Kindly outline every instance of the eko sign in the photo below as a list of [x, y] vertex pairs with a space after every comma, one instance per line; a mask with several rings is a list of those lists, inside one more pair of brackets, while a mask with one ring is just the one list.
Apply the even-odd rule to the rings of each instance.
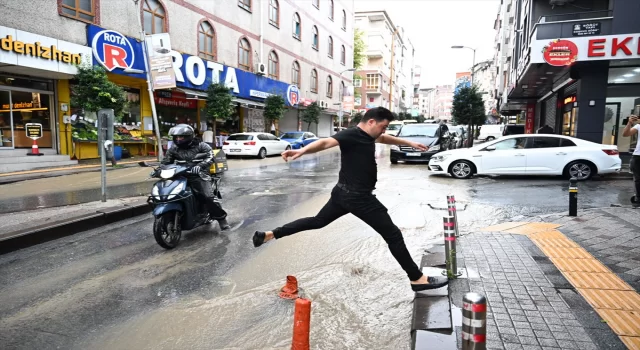
[[[213, 83], [224, 82], [236, 96], [249, 99], [261, 99], [270, 94], [278, 94], [284, 96], [288, 106], [295, 106], [298, 100], [297, 91], [288, 84], [231, 67], [215, 62], [203, 60], [199, 57], [180, 53], [174, 50], [170, 53], [173, 57], [173, 65], [176, 77], [176, 85], [180, 87], [204, 91]], [[101, 65], [114, 74], [118, 74], [145, 79], [144, 68], [144, 61], [142, 44], [133, 38], [127, 37], [113, 30], [106, 30], [93, 25], [89, 25], [88, 31], [88, 42], [92, 44], [95, 65]]]
[[[640, 58], [640, 33], [638, 34], [623, 34], [617, 35], [565, 38], [550, 42], [549, 40], [537, 40], [532, 43], [531, 48], [531, 63], [548, 63], [554, 65], [564, 65], [579, 61], [612, 60], [621, 60], [636, 59]], [[561, 43], [560, 47], [554, 47]]]

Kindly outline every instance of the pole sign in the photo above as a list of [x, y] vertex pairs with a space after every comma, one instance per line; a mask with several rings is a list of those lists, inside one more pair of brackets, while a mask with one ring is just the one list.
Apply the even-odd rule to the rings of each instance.
[[26, 135], [27, 137], [33, 139], [31, 140], [36, 140], [43, 137], [43, 129], [42, 124], [36, 123], [28, 123], [26, 124], [25, 125]]
[[155, 90], [176, 88], [176, 76], [174, 71], [173, 62], [171, 51], [170, 37], [168, 33], [161, 33], [147, 36], [145, 41], [149, 63], [149, 67], [151, 74], [151, 80], [154, 91]]

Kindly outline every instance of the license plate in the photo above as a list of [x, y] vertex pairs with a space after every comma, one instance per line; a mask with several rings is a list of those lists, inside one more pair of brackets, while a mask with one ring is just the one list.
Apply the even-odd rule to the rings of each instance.
[[420, 157], [421, 155], [421, 153], [408, 153], [405, 155], [409, 156], [414, 157]]
[[241, 149], [230, 149], [231, 152], [241, 152]]

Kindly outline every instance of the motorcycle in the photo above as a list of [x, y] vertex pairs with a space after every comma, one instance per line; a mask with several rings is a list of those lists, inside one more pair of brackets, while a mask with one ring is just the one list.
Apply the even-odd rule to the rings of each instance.
[[[197, 154], [191, 162], [183, 161], [175, 161], [174, 164], [162, 165], [154, 169], [150, 178], [157, 178], [162, 179], [155, 183], [147, 202], [153, 209], [154, 222], [153, 229], [154, 238], [159, 245], [166, 249], [173, 249], [178, 245], [183, 230], [189, 231], [213, 222], [209, 215], [206, 205], [195, 196], [187, 181], [190, 176], [200, 176], [189, 172], [198, 162], [205, 159], [210, 155], [203, 153]], [[218, 206], [222, 197], [219, 190], [221, 179], [220, 175], [212, 175], [212, 185], [215, 196], [214, 200]], [[139, 166], [152, 167], [145, 162], [140, 162]]]

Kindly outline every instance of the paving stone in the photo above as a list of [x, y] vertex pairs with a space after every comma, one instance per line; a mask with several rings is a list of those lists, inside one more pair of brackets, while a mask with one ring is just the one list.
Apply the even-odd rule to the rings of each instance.
[[540, 345], [535, 337], [523, 336], [519, 336], [520, 343], [524, 345]]
[[449, 297], [430, 297], [428, 298], [418, 298], [414, 299], [414, 311], [412, 323], [412, 330], [421, 330], [452, 329], [452, 324]]
[[445, 350], [457, 350], [457, 345], [456, 334], [453, 332], [449, 334], [444, 334], [436, 332], [421, 330], [417, 330], [414, 336], [415, 340], [415, 344], [414, 349], [417, 350], [440, 349]]
[[556, 340], [552, 338], [538, 338], [538, 342], [539, 342], [541, 346], [546, 347], [557, 347], [559, 346]]

